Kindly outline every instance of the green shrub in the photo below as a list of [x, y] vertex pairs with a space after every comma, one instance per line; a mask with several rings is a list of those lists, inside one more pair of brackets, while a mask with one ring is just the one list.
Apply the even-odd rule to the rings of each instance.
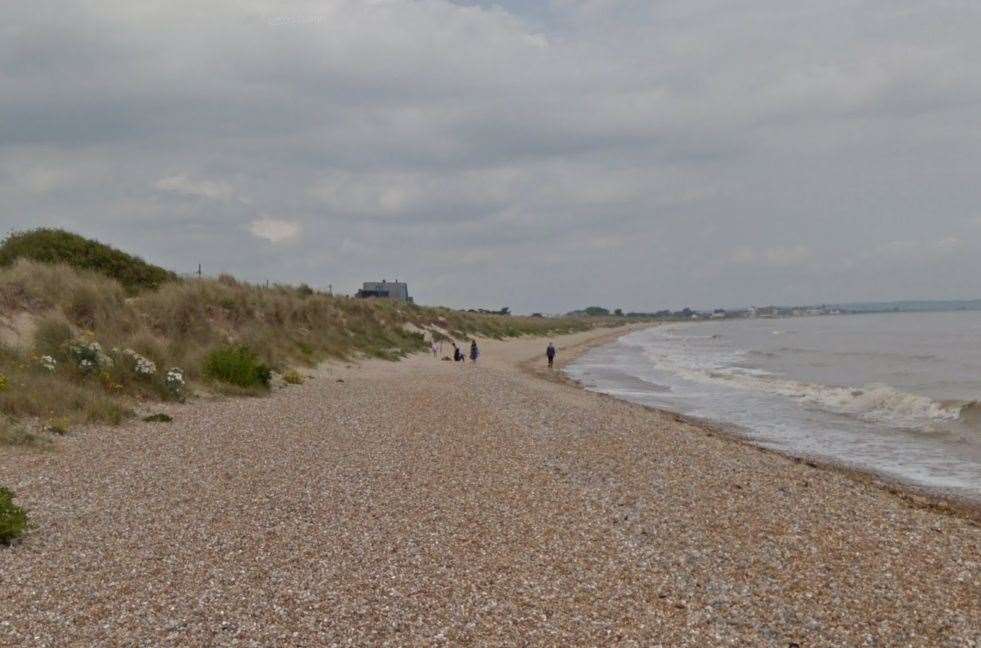
[[23, 534], [27, 527], [28, 520], [26, 510], [13, 503], [14, 493], [5, 487], [0, 487], [0, 544], [9, 544]]
[[287, 384], [296, 385], [303, 384], [304, 380], [297, 370], [290, 370], [283, 374], [283, 379]]
[[143, 418], [143, 422], [164, 423], [169, 423], [173, 421], [172, 417], [164, 413], [158, 413], [156, 414], [150, 415]]
[[139, 258], [99, 242], [63, 230], [43, 228], [11, 234], [0, 246], [0, 266], [10, 266], [18, 257], [51, 264], [63, 263], [78, 268], [94, 271], [117, 280], [129, 292], [156, 288], [166, 282], [179, 279], [174, 273], [148, 263]]
[[217, 349], [208, 354], [204, 368], [204, 374], [208, 377], [218, 381], [245, 388], [261, 386], [268, 387], [272, 376], [270, 368], [260, 361], [254, 352], [244, 345], [235, 347], [225, 347]]
[[46, 432], [60, 436], [64, 436], [68, 434], [71, 426], [70, 420], [66, 417], [60, 417], [49, 422], [45, 427]]

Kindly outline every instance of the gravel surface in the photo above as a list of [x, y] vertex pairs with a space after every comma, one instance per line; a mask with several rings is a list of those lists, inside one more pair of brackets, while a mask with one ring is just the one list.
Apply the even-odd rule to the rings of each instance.
[[[21, 544], [0, 551], [0, 646], [36, 646], [624, 645], [703, 646], [978, 646], [981, 641], [980, 528], [968, 519], [917, 507], [883, 490], [722, 438], [655, 412], [519, 371], [519, 362], [545, 349], [541, 340], [483, 343], [480, 366], [461, 366], [422, 355], [397, 364], [374, 362], [322, 370], [317, 378], [262, 399], [232, 399], [165, 408], [175, 422], [82, 431], [61, 441], [55, 453], [0, 450], [0, 483], [13, 488], [38, 525]], [[595, 333], [557, 339], [562, 356]]]

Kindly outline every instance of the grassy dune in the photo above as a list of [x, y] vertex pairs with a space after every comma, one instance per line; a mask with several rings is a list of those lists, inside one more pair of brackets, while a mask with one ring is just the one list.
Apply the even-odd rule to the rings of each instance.
[[[559, 333], [587, 329], [591, 324], [582, 320], [492, 316], [390, 302], [331, 296], [302, 287], [283, 286], [259, 287], [224, 276], [217, 279], [169, 279], [155, 286], [124, 285], [116, 276], [159, 275], [131, 256], [138, 270], [117, 264], [102, 264], [98, 270], [20, 258], [10, 259], [0, 251], [7, 264], [0, 268], [0, 419], [0, 444], [41, 445], [37, 431], [63, 432], [79, 422], [117, 423], [129, 417], [138, 403], [185, 398], [201, 391], [256, 395], [267, 389], [269, 373], [285, 374], [293, 383], [296, 367], [308, 367], [330, 358], [374, 357], [395, 360], [425, 347], [425, 336], [465, 340], [472, 335], [498, 338], [523, 335]], [[26, 241], [15, 235], [13, 239], [21, 249]]]
[[42, 228], [11, 234], [0, 246], [0, 266], [9, 266], [19, 259], [27, 259], [47, 263], [63, 263], [77, 268], [92, 270], [116, 279], [131, 293], [148, 288], [155, 288], [168, 281], [177, 280], [175, 273], [148, 263], [137, 257], [99, 242], [62, 230]]

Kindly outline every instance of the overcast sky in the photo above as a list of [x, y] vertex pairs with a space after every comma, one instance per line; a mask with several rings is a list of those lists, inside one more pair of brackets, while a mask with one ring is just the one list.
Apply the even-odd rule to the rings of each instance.
[[0, 13], [0, 231], [55, 225], [101, 239], [177, 271], [229, 272], [248, 280], [298, 282], [350, 292], [366, 280], [403, 278], [419, 302], [457, 306], [510, 306], [517, 311], [561, 311], [592, 304], [637, 309], [981, 296], [981, 3], [976, 0], [539, 0], [394, 0], [97, 2], [4, 2]]

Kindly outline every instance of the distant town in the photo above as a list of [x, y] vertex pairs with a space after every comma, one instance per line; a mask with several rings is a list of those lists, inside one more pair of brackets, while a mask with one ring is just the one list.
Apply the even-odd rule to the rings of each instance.
[[860, 302], [834, 305], [827, 304], [800, 306], [753, 306], [738, 308], [693, 309], [689, 307], [674, 311], [666, 309], [653, 312], [623, 312], [620, 308], [611, 310], [596, 306], [568, 312], [569, 316], [582, 316], [619, 317], [674, 321], [737, 319], [775, 319], [780, 318], [904, 312], [936, 312], [981, 310], [981, 300], [946, 300], [936, 301]]

